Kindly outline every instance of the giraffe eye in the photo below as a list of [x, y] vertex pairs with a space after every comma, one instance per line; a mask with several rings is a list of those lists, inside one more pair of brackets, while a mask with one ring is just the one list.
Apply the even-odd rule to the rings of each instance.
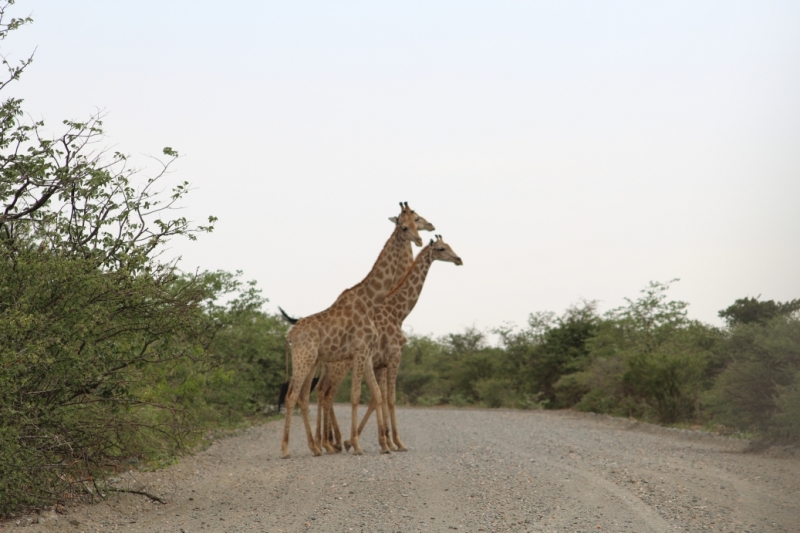
[[408, 229], [409, 228], [404, 226], [402, 229], [403, 231], [407, 231]]

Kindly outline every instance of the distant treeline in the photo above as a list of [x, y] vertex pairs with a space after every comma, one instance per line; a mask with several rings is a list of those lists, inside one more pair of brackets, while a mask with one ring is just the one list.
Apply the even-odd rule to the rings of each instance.
[[[626, 305], [600, 315], [594, 302], [581, 302], [560, 315], [550, 312], [531, 313], [525, 329], [506, 327], [494, 331], [500, 338], [499, 346], [489, 346], [485, 333], [472, 329], [438, 338], [411, 335], [404, 351], [398, 381], [398, 404], [427, 406], [438, 405], [500, 407], [531, 409], [571, 409], [630, 417], [657, 423], [695, 425], [756, 437], [765, 442], [799, 443], [800, 435], [800, 299], [782, 303], [745, 297], [718, 313], [728, 324], [722, 329], [687, 318], [687, 303], [667, 299], [668, 283], [651, 282], [637, 299], [626, 299]], [[346, 402], [350, 386], [341, 387], [337, 400]]]
[[582, 302], [558, 316], [552, 313], [532, 314], [525, 329], [502, 328], [496, 331], [501, 339], [500, 347], [487, 346], [484, 333], [471, 330], [437, 339], [421, 336], [412, 337], [405, 350], [398, 381], [399, 402], [417, 405], [479, 405], [483, 406], [556, 409], [565, 408], [630, 417], [666, 424], [684, 423], [711, 426], [729, 432], [740, 432], [777, 442], [800, 442], [800, 316], [800, 300], [784, 303], [744, 297], [719, 313], [728, 323], [721, 329], [686, 318], [686, 303], [667, 300], [668, 284], [651, 283], [637, 300], [628, 300], [624, 307], [599, 315], [593, 302]]

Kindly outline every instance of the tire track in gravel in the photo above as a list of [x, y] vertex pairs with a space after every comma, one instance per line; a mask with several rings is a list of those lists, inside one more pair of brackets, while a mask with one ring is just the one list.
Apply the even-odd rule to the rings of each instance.
[[[125, 474], [116, 481], [120, 487], [142, 488], [168, 499], [164, 506], [131, 494], [113, 494], [101, 504], [70, 506], [66, 515], [45, 514], [19, 519], [30, 533], [54, 531], [84, 532], [115, 531], [181, 533], [208, 532], [476, 532], [617, 532], [640, 533], [673, 531], [800, 532], [800, 460], [742, 453], [746, 442], [701, 433], [671, 430], [609, 417], [562, 412], [461, 409], [398, 408], [399, 424], [409, 452], [379, 455], [374, 422], [361, 438], [366, 455], [310, 456], [299, 422], [291, 439], [292, 460], [279, 459], [283, 421], [274, 421], [215, 442], [211, 447], [163, 471]], [[349, 406], [336, 406], [341, 427], [349, 427]], [[14, 521], [0, 524], [2, 532], [15, 526]]]

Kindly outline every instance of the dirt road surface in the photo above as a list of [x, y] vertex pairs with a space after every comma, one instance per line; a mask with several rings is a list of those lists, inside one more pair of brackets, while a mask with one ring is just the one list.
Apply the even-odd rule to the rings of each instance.
[[[3, 524], [2, 530], [92, 532], [99, 531], [162, 532], [501, 532], [664, 532], [673, 531], [800, 532], [800, 461], [795, 456], [743, 453], [746, 442], [699, 432], [665, 429], [620, 419], [567, 412], [402, 408], [397, 411], [404, 441], [411, 451], [380, 456], [373, 423], [362, 438], [365, 455], [340, 454], [311, 457], [299, 417], [293, 423], [290, 460], [280, 459], [281, 420], [217, 441], [208, 449], [159, 472], [127, 474], [117, 482], [120, 487], [146, 490], [164, 498], [168, 504], [155, 503], [144, 496], [116, 493], [100, 504], [68, 507], [66, 514], [46, 513]], [[336, 406], [340, 422], [349, 429], [349, 406]]]

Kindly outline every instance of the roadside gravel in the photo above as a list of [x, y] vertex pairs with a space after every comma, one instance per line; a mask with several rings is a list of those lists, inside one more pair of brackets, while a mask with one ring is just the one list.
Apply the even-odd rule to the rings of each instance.
[[[292, 459], [280, 460], [281, 420], [217, 441], [208, 449], [159, 472], [124, 474], [117, 483], [121, 487], [143, 489], [166, 499], [166, 506], [134, 494], [116, 493], [100, 504], [68, 507], [66, 514], [45, 513], [18, 521], [30, 533], [57, 531], [84, 532], [106, 531], [155, 532], [387, 532], [509, 531], [518, 532], [658, 532], [673, 531], [800, 532], [800, 459], [790, 456], [744, 453], [747, 442], [698, 432], [666, 429], [615, 418], [567, 412], [454, 409], [397, 408], [402, 436], [410, 452], [379, 455], [373, 422], [362, 437], [363, 457], [346, 454], [312, 457], [307, 449], [300, 419], [293, 421]], [[349, 427], [349, 406], [336, 406], [341, 427]], [[0, 525], [2, 531], [18, 529], [14, 521]]]

